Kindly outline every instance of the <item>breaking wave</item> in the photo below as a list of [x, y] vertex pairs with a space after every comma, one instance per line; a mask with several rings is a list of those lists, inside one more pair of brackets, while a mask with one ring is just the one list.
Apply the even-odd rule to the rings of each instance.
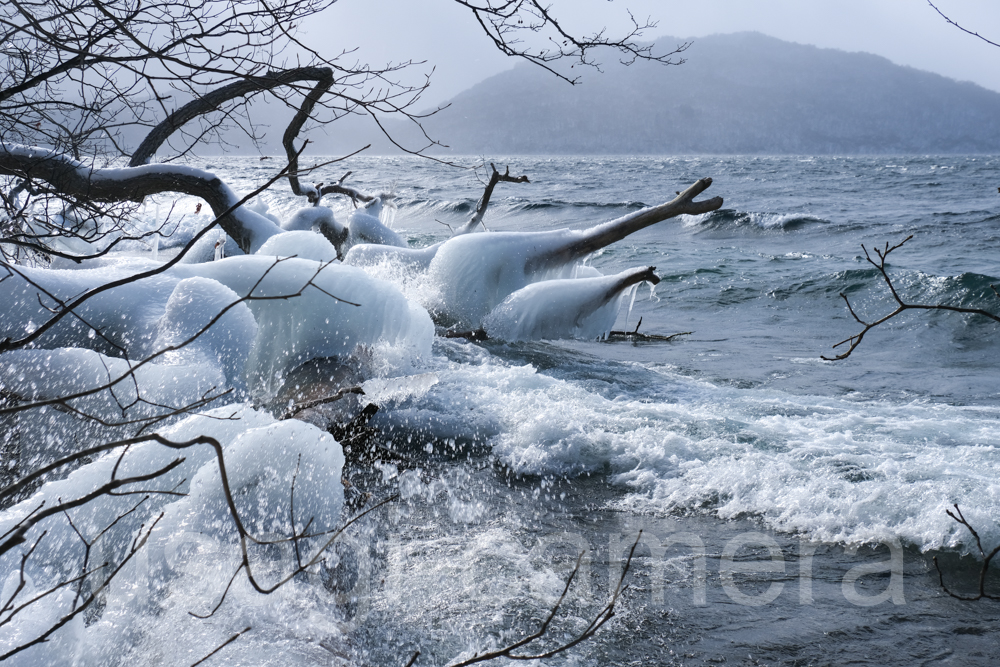
[[691, 216], [687, 224], [700, 230], [736, 230], [791, 231], [816, 224], [829, 224], [829, 220], [806, 214], [784, 214], [740, 211], [733, 209], [722, 209], [710, 213], [697, 216]]

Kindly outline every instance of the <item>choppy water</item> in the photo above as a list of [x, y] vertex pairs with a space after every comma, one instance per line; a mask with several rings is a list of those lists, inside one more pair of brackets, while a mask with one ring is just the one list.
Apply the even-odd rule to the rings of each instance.
[[[726, 206], [713, 214], [663, 222], [597, 254], [590, 262], [606, 273], [652, 264], [663, 279], [653, 295], [643, 286], [629, 315], [623, 308], [618, 327], [656, 333], [695, 332], [668, 342], [436, 343], [434, 356], [412, 372], [436, 372], [439, 384], [377, 417], [421, 470], [402, 474], [403, 503], [368, 523], [343, 567], [354, 568], [354, 656], [367, 664], [401, 664], [419, 647], [426, 665], [520, 636], [544, 616], [578, 550], [588, 553], [582, 593], [572, 596], [555, 638], [566, 638], [603, 604], [616, 564], [640, 527], [648, 529], [618, 618], [587, 643], [559, 660], [574, 664], [917, 664], [922, 661], [993, 665], [999, 643], [992, 629], [1000, 615], [996, 603], [963, 603], [942, 595], [928, 556], [939, 554], [967, 588], [975, 576], [970, 537], [944, 514], [953, 502], [961, 505], [989, 547], [1000, 542], [1000, 325], [975, 316], [911, 311], [871, 333], [848, 361], [826, 362], [832, 344], [858, 331], [838, 294], [846, 292], [859, 315], [871, 319], [892, 311], [892, 299], [861, 249], [914, 238], [891, 255], [890, 272], [904, 299], [1000, 310], [990, 285], [1000, 283], [1000, 157], [877, 157], [508, 158], [495, 160], [531, 177], [531, 184], [500, 184], [486, 222], [490, 230], [537, 230], [589, 226], [668, 199], [698, 178], [710, 175]], [[395, 188], [400, 204], [393, 227], [418, 246], [442, 239], [468, 216], [483, 189], [470, 172], [410, 158], [356, 158], [336, 169], [353, 169], [353, 184], [372, 190]], [[274, 170], [271, 163], [229, 158], [204, 161], [244, 191]], [[727, 566], [756, 560], [773, 571], [724, 577]], [[280, 193], [269, 200], [280, 215], [296, 205]], [[855, 584], [858, 563], [874, 569]], [[674, 537], [696, 546], [663, 548]], [[887, 545], [899, 543], [894, 562]]]

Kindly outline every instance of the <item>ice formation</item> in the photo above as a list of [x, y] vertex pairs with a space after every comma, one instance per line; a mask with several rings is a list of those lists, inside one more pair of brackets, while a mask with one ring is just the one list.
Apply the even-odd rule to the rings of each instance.
[[365, 207], [355, 211], [348, 217], [348, 225], [350, 232], [350, 245], [367, 243], [406, 248], [407, 242], [395, 232], [379, 221], [383, 206], [380, 198], [376, 198]]
[[[164, 314], [158, 323], [157, 336], [152, 348], [157, 351], [172, 347], [180, 347], [163, 355], [163, 363], [218, 366], [223, 370], [230, 386], [243, 386], [246, 355], [257, 336], [257, 324], [250, 310], [245, 303], [236, 303], [240, 298], [234, 291], [217, 281], [202, 277], [191, 277], [179, 281], [167, 301]], [[220, 318], [200, 336], [194, 337], [215, 318]], [[191, 338], [194, 342], [183, 345]]]
[[[286, 614], [269, 612], [273, 603], [281, 607], [286, 596], [306, 600], [319, 613], [325, 596], [316, 597], [315, 586], [292, 582], [271, 599], [260, 596], [242, 580], [236, 582], [219, 614], [207, 625], [187, 612], [205, 612], [220, 595], [241, 556], [233, 519], [224, 498], [215, 451], [205, 443], [177, 451], [150, 441], [133, 446], [119, 463], [119, 452], [110, 453], [72, 472], [66, 479], [45, 483], [37, 492], [0, 516], [0, 531], [6, 531], [44, 502], [47, 506], [86, 495], [116, 475], [119, 479], [150, 473], [183, 456], [183, 462], [157, 480], [157, 487], [188, 493], [184, 496], [153, 494], [134, 512], [127, 514], [142, 496], [105, 495], [69, 512], [76, 530], [62, 517], [45, 523], [46, 535], [25, 567], [27, 584], [17, 599], [28, 600], [75, 573], [82, 545], [76, 531], [92, 539], [109, 525], [113, 527], [94, 541], [92, 557], [118, 561], [133, 541], [162, 513], [143, 548], [100, 593], [105, 606], [98, 621], [86, 629], [81, 614], [50, 641], [17, 656], [20, 664], [155, 664], [158, 660], [185, 664], [206, 654], [234, 631], [231, 626], [252, 617], [260, 639], [296, 633]], [[294, 512], [298, 532], [309, 522], [311, 532], [322, 533], [341, 524], [343, 455], [340, 445], [325, 432], [297, 420], [280, 421], [245, 406], [233, 406], [190, 417], [160, 433], [176, 443], [200, 436], [215, 438], [222, 447], [230, 486], [242, 524], [259, 539], [274, 540], [290, 536], [292, 510], [291, 485], [295, 479]], [[0, 654], [38, 635], [71, 609], [75, 588], [70, 585], [40, 600], [0, 632]], [[284, 543], [271, 556], [257, 548], [251, 561], [255, 577], [265, 585], [274, 585], [295, 563]], [[9, 573], [2, 583], [5, 601], [12, 597], [18, 583], [21, 549], [13, 549], [0, 557], [0, 570]], [[299, 543], [305, 558], [313, 557], [326, 540], [314, 538]], [[311, 633], [321, 626], [337, 638], [337, 624], [309, 622]], [[36, 526], [27, 534], [28, 544], [38, 540], [44, 527]], [[255, 650], [253, 636], [244, 649]]]
[[[184, 363], [179, 358], [177, 363], [168, 365], [148, 364], [136, 369], [132, 380], [118, 383], [111, 389], [68, 401], [74, 408], [112, 422], [126, 418], [132, 419], [162, 413], [165, 408], [180, 408], [193, 403], [214, 390], [227, 386], [226, 375], [217, 363]], [[0, 376], [4, 390], [27, 400], [43, 400], [63, 397], [105, 386], [114, 380], [127, 374], [133, 368], [127, 361], [82, 348], [60, 348], [51, 350], [13, 350], [0, 357]], [[140, 394], [147, 403], [135, 402]]]
[[562, 261], [559, 252], [574, 241], [583, 239], [584, 233], [566, 229], [549, 232], [496, 232], [464, 235], [451, 238], [438, 249], [429, 266], [429, 276], [440, 292], [440, 302], [434, 306], [445, 318], [468, 328], [479, 328], [487, 315], [508, 296], [536, 281], [570, 277], [573, 269], [570, 260]]
[[[45, 348], [86, 347], [119, 358], [126, 349], [131, 359], [141, 359], [194, 330], [195, 324], [208, 321], [227, 305], [226, 299], [253, 293], [254, 298], [223, 316], [228, 326], [207, 334], [189, 351], [174, 356], [175, 360], [216, 357], [229, 378], [237, 377], [239, 357], [246, 357], [245, 377], [249, 387], [266, 392], [277, 386], [283, 373], [312, 358], [352, 354], [356, 347], [385, 343], [405, 348], [420, 356], [429, 352], [434, 329], [426, 310], [403, 296], [398, 289], [353, 267], [295, 258], [278, 261], [273, 257], [252, 255], [228, 258], [216, 262], [178, 265], [161, 274], [102, 293], [78, 307], [79, 318], [67, 317], [37, 341]], [[38, 300], [50, 305], [53, 301], [20, 277], [10, 277], [0, 293], [0, 306], [6, 314], [0, 326], [0, 336], [21, 337], [52, 316]], [[114, 279], [133, 274], [129, 269], [105, 267], [75, 271], [57, 271], [23, 268], [24, 275], [56, 297], [67, 299]], [[245, 314], [247, 307], [256, 322], [256, 334], [248, 350], [245, 346], [253, 328]], [[190, 314], [183, 305], [196, 300], [201, 310]]]
[[[251, 387], [274, 389], [284, 373], [312, 358], [352, 354], [357, 346], [370, 346], [381, 341], [406, 348], [418, 355], [429, 354], [434, 331], [432, 322], [424, 308], [406, 299], [393, 285], [369, 276], [359, 269], [338, 264], [326, 265], [304, 259], [288, 259], [276, 264], [271, 257], [249, 256], [205, 264], [177, 267], [178, 272], [188, 272], [217, 280], [240, 294], [248, 294], [267, 271], [267, 275], [254, 291], [254, 295], [268, 299], [247, 302], [257, 321], [258, 333], [247, 363], [247, 380]], [[294, 298], [268, 298], [296, 294], [301, 289], [303, 294]], [[314, 285], [302, 289], [311, 279]]]
[[284, 257], [295, 257], [323, 262], [327, 262], [337, 259], [337, 250], [325, 237], [312, 231], [304, 230], [290, 231], [274, 236], [267, 240], [255, 254], [261, 256]]
[[352, 246], [343, 259], [345, 264], [363, 267], [368, 267], [386, 263], [394, 264], [403, 269], [418, 271], [426, 271], [443, 243], [439, 243], [425, 248], [414, 248], [400, 247], [370, 243], [365, 243]]
[[324, 206], [311, 206], [300, 208], [280, 226], [287, 231], [318, 230], [319, 226], [323, 224], [329, 224], [333, 225], [337, 228], [343, 228], [336, 221], [332, 210]]
[[655, 283], [660, 282], [653, 272], [653, 267], [630, 270], [611, 276], [550, 280], [534, 283], [512, 293], [483, 319], [483, 327], [491, 338], [513, 341], [567, 338], [595, 339], [607, 335], [613, 326], [624, 294], [630, 287], [644, 281]]
[[260, 195], [244, 206], [250, 211], [271, 220], [274, 224], [286, 229], [290, 229], [289, 227], [285, 227], [277, 216], [269, 212], [269, 206]]

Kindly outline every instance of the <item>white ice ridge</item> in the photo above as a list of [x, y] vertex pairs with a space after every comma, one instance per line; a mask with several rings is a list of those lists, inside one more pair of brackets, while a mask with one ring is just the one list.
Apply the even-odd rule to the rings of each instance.
[[320, 225], [325, 222], [330, 224], [334, 224], [338, 228], [343, 228], [336, 221], [331, 209], [324, 206], [310, 206], [300, 208], [285, 221], [281, 225], [283, 230], [290, 231], [317, 230]]
[[[294, 256], [299, 258], [327, 262], [337, 259], [337, 250], [325, 237], [312, 231], [304, 230], [297, 231], [287, 231], [269, 238], [255, 254], [259, 256], [284, 257], [290, 257]], [[307, 210], [318, 210], [316, 209], [303, 209]]]
[[610, 332], [617, 317], [623, 295], [632, 286], [645, 281], [655, 283], [659, 282], [651, 267], [628, 270], [612, 276], [549, 280], [531, 284], [511, 294], [484, 318], [483, 327], [490, 337], [513, 342], [518, 341], [565, 338], [593, 339], [605, 336]]
[[371, 243], [362, 243], [351, 247], [344, 257], [344, 264], [362, 267], [370, 267], [382, 264], [391, 264], [405, 271], [426, 271], [443, 243], [443, 242], [424, 248], [411, 248]]
[[568, 230], [558, 230], [549, 232], [497, 232], [468, 234], [451, 238], [442, 245], [430, 263], [428, 275], [439, 291], [441, 302], [433, 306], [446, 318], [471, 329], [480, 328], [485, 317], [508, 296], [532, 283], [544, 280], [572, 277], [573, 264], [547, 261], [575, 240], [584, 238], [584, 232]]
[[[242, 375], [254, 390], [268, 392], [285, 372], [312, 358], [351, 354], [358, 347], [384, 343], [406, 349], [419, 356], [429, 354], [434, 329], [426, 310], [404, 297], [397, 288], [354, 267], [295, 258], [277, 262], [275, 258], [255, 255], [228, 258], [203, 264], [177, 265], [164, 273], [99, 294], [75, 309], [80, 318], [66, 317], [36, 342], [46, 349], [84, 347], [112, 356], [142, 359], [207, 324], [229, 304], [254, 289], [254, 297], [267, 297], [237, 305], [190, 351], [160, 359], [156, 363], [189, 363], [196, 358], [210, 360], [230, 378], [240, 376], [239, 359], [247, 359]], [[10, 277], [0, 293], [0, 310], [6, 314], [0, 323], [0, 337], [19, 338], [52, 317], [42, 305], [54, 306], [52, 299], [17, 275]], [[106, 283], [135, 273], [135, 265], [66, 271], [19, 268], [26, 277], [64, 301]], [[257, 324], [254, 334], [247, 312]]]
[[348, 219], [348, 225], [350, 232], [349, 245], [366, 244], [376, 244], [395, 247], [406, 248], [408, 243], [398, 234], [380, 221], [383, 206], [380, 198], [375, 198], [364, 207], [353, 212]]

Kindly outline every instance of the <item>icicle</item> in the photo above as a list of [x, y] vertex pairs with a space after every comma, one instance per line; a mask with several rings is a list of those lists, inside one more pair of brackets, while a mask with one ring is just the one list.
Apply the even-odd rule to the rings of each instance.
[[388, 228], [392, 229], [397, 212], [397, 207], [393, 198], [388, 198], [383, 202], [383, 206], [379, 216], [380, 222]]
[[224, 232], [217, 241], [215, 245], [215, 254], [214, 259], [217, 261], [223, 259], [225, 255], [224, 248], [226, 237]]
[[635, 284], [630, 289], [630, 301], [626, 317], [625, 324], [626, 325], [625, 329], [627, 330], [627, 326], [632, 312], [637, 295], [639, 284]]
[[152, 245], [152, 257], [153, 261], [157, 261], [158, 259], [159, 239], [159, 235], [154, 235]]

